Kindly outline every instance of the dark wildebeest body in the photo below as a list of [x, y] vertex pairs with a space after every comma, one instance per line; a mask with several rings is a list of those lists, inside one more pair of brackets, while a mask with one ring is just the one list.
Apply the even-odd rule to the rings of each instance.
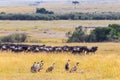
[[55, 50], [53, 51], [58, 52], [62, 52], [62, 47], [58, 46], [52, 48]]
[[89, 54], [91, 51], [91, 53], [95, 53], [97, 51], [98, 47], [94, 46], [96, 47], [87, 48], [87, 46], [56, 46], [52, 47], [52, 46], [38, 45], [33, 45], [19, 44], [0, 44], [0, 50], [3, 51], [8, 51], [9, 50], [13, 52], [24, 52], [22, 51], [27, 52], [35, 52], [33, 53], [39, 52], [43, 52], [43, 51], [48, 53], [55, 52], [59, 53], [62, 52], [70, 52], [74, 54], [79, 54], [84, 53]]
[[94, 47], [88, 48], [85, 50], [87, 55], [88, 54], [90, 53], [90, 52], [95, 54], [96, 50], [97, 52], [98, 47], [96, 46]]

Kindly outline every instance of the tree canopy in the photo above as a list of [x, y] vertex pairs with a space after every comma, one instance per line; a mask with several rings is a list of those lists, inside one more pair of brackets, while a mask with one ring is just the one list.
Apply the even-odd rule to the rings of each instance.
[[0, 20], [120, 20], [120, 13], [71, 13], [57, 14], [52, 11], [49, 11], [44, 8], [37, 8], [35, 13], [31, 13], [19, 14], [21, 13], [15, 14], [1, 12], [0, 15]]
[[92, 31], [91, 32], [89, 35], [85, 34], [86, 33], [82, 30], [82, 26], [80, 26], [77, 28], [75, 30], [72, 34], [67, 34], [69, 35], [67, 43], [68, 42], [98, 42], [113, 41], [120, 41], [120, 25], [116, 24], [111, 24], [109, 25], [107, 26], [109, 27], [99, 27], [95, 29]]

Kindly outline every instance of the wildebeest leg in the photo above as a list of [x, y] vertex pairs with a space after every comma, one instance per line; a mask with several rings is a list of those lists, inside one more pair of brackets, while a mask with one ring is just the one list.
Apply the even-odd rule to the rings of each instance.
[[90, 52], [86, 51], [86, 55], [89, 55]]
[[95, 56], [95, 52], [93, 52], [94, 54]]

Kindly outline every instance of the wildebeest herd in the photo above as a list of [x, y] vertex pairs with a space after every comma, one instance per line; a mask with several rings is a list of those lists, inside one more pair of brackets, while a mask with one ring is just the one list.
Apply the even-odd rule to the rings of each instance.
[[98, 47], [96, 46], [92, 46], [94, 47], [89, 48], [86, 46], [53, 46], [39, 45], [34, 45], [20, 44], [0, 44], [0, 50], [3, 51], [11, 51], [16, 53], [21, 52], [35, 52], [33, 53], [42, 52], [52, 53], [50, 52], [55, 53], [53, 52], [57, 53], [64, 52], [69, 52], [75, 54], [79, 53], [78, 54], [84, 53], [89, 54], [91, 51], [91, 53], [95, 53], [97, 51]]

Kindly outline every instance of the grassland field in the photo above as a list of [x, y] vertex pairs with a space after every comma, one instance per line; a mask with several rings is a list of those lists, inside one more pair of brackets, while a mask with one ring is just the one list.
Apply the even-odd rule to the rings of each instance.
[[[0, 24], [0, 37], [15, 33], [26, 33], [28, 34], [28, 38], [27, 40], [28, 44], [44, 44], [50, 46], [60, 46], [67, 45], [74, 46], [78, 45], [80, 46], [84, 46], [84, 45], [89, 47], [94, 46], [98, 46], [98, 50], [94, 56], [94, 54], [86, 55], [75, 55], [68, 53], [44, 53], [46, 52], [38, 53], [24, 53], [26, 52], [19, 53], [15, 53], [8, 51], [0, 51], [0, 80], [120, 80], [120, 43], [107, 42], [103, 43], [63, 43], [65, 42], [67, 38], [65, 34], [69, 31], [74, 31], [75, 27], [79, 26], [80, 25], [84, 27], [84, 26], [91, 27], [105, 27], [110, 24], [120, 24], [120, 20], [88, 20], [84, 21], [80, 20], [70, 20], [62, 21], [64, 20], [50, 21], [8, 21], [10, 20], [2, 21], [1, 19]], [[100, 5], [94, 4], [81, 4], [76, 6], [69, 4], [70, 5], [58, 4], [52, 4], [46, 5], [48, 4], [43, 4], [36, 6], [26, 6], [0, 7], [0, 12], [13, 13], [34, 13], [36, 8], [43, 8], [43, 7], [49, 10], [51, 10], [57, 13], [64, 14], [62, 13], [81, 12], [119, 12], [120, 10], [119, 6], [120, 4], [116, 3], [117, 4], [98, 4]], [[44, 62], [44, 67], [42, 71], [38, 73], [31, 73], [30, 70], [31, 65], [36, 61], [38, 62], [41, 60], [45, 61]], [[69, 58], [71, 60], [70, 65], [70, 67], [74, 66], [75, 63], [78, 62], [80, 63], [76, 72], [72, 73], [67, 72], [64, 70], [64, 66], [66, 62]], [[52, 73], [45, 73], [46, 68], [52, 64], [54, 61], [55, 63], [55, 68]]]
[[105, 4], [82, 4], [82, 3], [76, 6], [76, 7], [75, 9], [75, 5], [71, 4], [62, 4], [54, 3], [56, 4], [52, 3], [54, 4], [44, 3], [46, 4], [42, 4], [35, 6], [28, 6], [30, 5], [22, 6], [13, 6], [15, 5], [14, 3], [11, 7], [11, 5], [4, 7], [1, 6], [0, 8], [0, 12], [13, 13], [35, 13], [36, 8], [46, 8], [47, 10], [51, 10], [55, 12], [56, 13], [62, 14], [64, 13], [79, 12], [84, 12], [82, 13], [91, 12], [89, 13], [94, 12], [120, 12], [120, 8], [119, 7], [120, 3], [115, 3], [111, 4], [113, 3]]
[[[26, 52], [18, 53], [14, 53], [9, 51], [7, 52], [0, 52], [0, 80], [119, 80], [120, 78], [120, 43], [68, 43], [70, 44], [64, 43], [57, 43], [59, 44], [53, 43], [47, 43], [44, 45], [56, 46], [68, 45], [72, 46], [76, 45], [80, 45], [84, 46], [85, 45], [89, 47], [93, 46], [97, 46], [99, 47], [98, 50], [94, 56], [94, 54], [86, 55], [75, 55], [68, 53], [44, 53], [46, 52], [38, 53], [24, 53]], [[30, 68], [34, 61], [38, 62], [41, 60], [45, 61], [44, 62], [44, 66], [43, 70], [38, 73], [32, 73], [30, 72]], [[70, 64], [70, 68], [77, 62], [79, 62], [80, 63], [77, 71], [73, 73], [66, 72], [64, 69], [64, 66], [67, 60], [68, 59], [70, 59], [71, 60]], [[52, 73], [44, 73], [48, 66], [49, 66], [54, 62], [55, 62], [55, 67]]]
[[84, 20], [86, 21], [82, 20], [60, 20], [54, 21], [56, 20], [50, 21], [12, 21], [6, 20], [8, 21], [2, 21], [1, 19], [0, 24], [0, 35], [1, 37], [4, 36], [15, 33], [24, 33], [28, 34], [28, 37], [27, 42], [39, 42], [37, 43], [41, 42], [45, 42], [43, 43], [50, 42], [65, 42], [67, 38], [65, 34], [70, 31], [74, 31], [75, 27], [81, 26], [86, 27], [86, 26], [89, 27], [105, 27], [109, 25], [110, 24], [120, 24], [120, 20]]
[[[59, 46], [68, 45], [72, 46], [74, 45], [89, 46], [87, 47], [95, 46], [99, 46], [98, 50], [95, 55], [75, 55], [68, 53], [44, 53], [46, 52], [36, 54], [34, 53], [27, 53], [23, 52], [17, 54], [9, 51], [7, 52], [1, 52], [0, 50], [0, 80], [119, 80], [120, 78], [120, 43], [68, 43], [62, 43], [62, 40], [67, 38], [65, 36], [64, 38], [66, 32], [70, 31], [74, 31], [74, 28], [80, 25], [85, 26], [94, 26], [96, 27], [101, 26], [103, 27], [108, 25], [109, 24], [118, 24], [120, 23], [119, 19], [118, 21], [109, 21], [103, 20], [93, 21], [95, 20], [87, 21], [83, 21], [77, 20], [75, 21], [70, 20], [66, 21], [0, 21], [0, 36], [3, 36], [8, 35], [14, 33], [19, 33], [23, 32], [28, 34], [30, 39], [34, 42], [39, 40], [43, 42], [34, 43], [37, 44], [44, 44], [50, 46]], [[40, 62], [38, 61], [43, 60], [44, 60], [44, 69], [40, 72], [35, 74], [30, 72], [30, 68], [34, 61]], [[64, 69], [64, 65], [68, 59], [72, 60], [71, 61], [70, 67], [74, 66], [75, 62], [80, 62], [79, 66], [77, 71], [73, 73], [66, 72]], [[45, 73], [46, 68], [52, 64], [54, 61], [56, 63], [55, 68], [53, 72], [51, 73]], [[31, 42], [27, 44], [33, 44]], [[50, 36], [53, 35], [52, 37]]]

